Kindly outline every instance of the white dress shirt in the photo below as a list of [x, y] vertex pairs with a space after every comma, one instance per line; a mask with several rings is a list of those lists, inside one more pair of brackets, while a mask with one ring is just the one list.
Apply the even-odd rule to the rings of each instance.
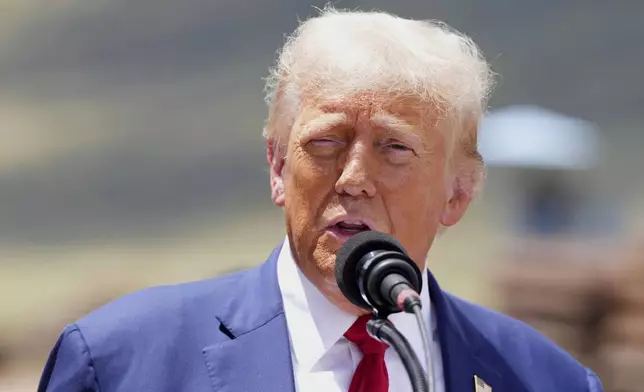
[[[296, 391], [301, 392], [321, 391], [330, 392], [347, 392], [355, 370], [362, 357], [360, 350], [345, 338], [344, 334], [354, 322], [357, 317], [341, 310], [326, 299], [321, 293], [301, 272], [294, 262], [287, 237], [278, 258], [277, 269], [278, 281], [282, 296], [287, 325], [289, 333]], [[426, 371], [428, 365], [425, 360], [422, 338], [415, 319], [412, 314], [396, 313], [388, 318], [408, 340]], [[412, 392], [412, 387], [402, 362], [392, 347], [385, 352], [385, 361], [389, 377], [389, 390], [397, 392]], [[442, 361], [438, 339], [432, 339], [431, 358], [435, 380], [435, 392], [444, 392], [444, 381]], [[433, 332], [436, 326], [428, 290], [427, 274], [424, 272], [421, 296], [424, 316]], [[431, 332], [430, 337], [437, 335]]]

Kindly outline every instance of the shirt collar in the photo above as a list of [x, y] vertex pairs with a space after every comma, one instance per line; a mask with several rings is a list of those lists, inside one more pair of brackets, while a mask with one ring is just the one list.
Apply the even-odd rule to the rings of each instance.
[[[297, 266], [292, 255], [288, 238], [286, 238], [279, 255], [277, 265], [278, 282], [280, 287], [293, 355], [299, 367], [305, 371], [310, 371], [314, 366], [343, 336], [346, 331], [355, 321], [357, 317], [342, 310], [333, 304], [303, 275]], [[396, 327], [409, 339], [415, 341], [421, 338], [413, 315], [398, 313], [388, 317]], [[423, 283], [421, 295], [423, 313], [425, 320], [431, 321], [432, 329], [436, 328], [434, 320], [430, 320], [431, 310], [431, 302], [429, 296], [427, 272], [423, 276]]]

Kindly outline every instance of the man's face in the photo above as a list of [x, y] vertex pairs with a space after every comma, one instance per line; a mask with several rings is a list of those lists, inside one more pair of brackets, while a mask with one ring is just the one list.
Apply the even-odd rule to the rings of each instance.
[[[335, 302], [341, 302], [334, 277], [335, 255], [345, 240], [362, 230], [375, 230], [389, 234], [398, 239], [421, 269], [425, 266], [425, 258], [440, 225], [449, 219], [451, 188], [447, 166], [447, 141], [442, 132], [432, 127], [431, 114], [409, 109], [409, 100], [389, 101], [382, 97], [358, 97], [339, 101], [305, 100], [290, 135], [283, 164], [272, 164], [273, 197], [276, 203], [284, 207], [288, 232], [294, 257], [305, 276]], [[281, 186], [280, 192], [275, 192], [275, 186]], [[346, 304], [339, 304], [349, 311]]]

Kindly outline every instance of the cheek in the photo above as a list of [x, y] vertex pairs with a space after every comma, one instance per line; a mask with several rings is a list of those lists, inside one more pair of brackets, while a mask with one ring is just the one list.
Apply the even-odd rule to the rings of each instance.
[[392, 224], [392, 234], [401, 241], [410, 254], [415, 260], [424, 262], [424, 258], [437, 232], [446, 200], [444, 179], [440, 168], [421, 170], [410, 168], [406, 172], [391, 176], [383, 196]]
[[439, 189], [427, 186], [406, 186], [404, 184], [387, 200], [388, 208], [394, 222], [394, 226], [397, 231], [406, 228], [410, 230], [417, 230], [421, 233], [431, 229], [439, 224], [444, 206], [444, 196], [443, 189]]
[[300, 258], [310, 257], [315, 250], [319, 238], [322, 233], [321, 216], [325, 209], [329, 196], [334, 190], [335, 180], [332, 168], [324, 167], [316, 164], [302, 152], [295, 150], [288, 158], [285, 170], [285, 202], [286, 224]]
[[[300, 150], [296, 149], [289, 159], [285, 181], [285, 186], [286, 190], [285, 195], [287, 202], [295, 208], [297, 215], [310, 216], [317, 214], [321, 204], [326, 198], [329, 193], [334, 190], [335, 180], [334, 171], [332, 167], [327, 167], [317, 164], [309, 157]], [[310, 224], [316, 223], [311, 220]]]

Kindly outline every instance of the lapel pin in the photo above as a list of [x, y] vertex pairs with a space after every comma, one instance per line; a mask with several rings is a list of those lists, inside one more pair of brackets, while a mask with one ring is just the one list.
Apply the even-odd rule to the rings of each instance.
[[492, 389], [486, 382], [476, 375], [474, 375], [475, 391], [476, 392], [492, 392]]

